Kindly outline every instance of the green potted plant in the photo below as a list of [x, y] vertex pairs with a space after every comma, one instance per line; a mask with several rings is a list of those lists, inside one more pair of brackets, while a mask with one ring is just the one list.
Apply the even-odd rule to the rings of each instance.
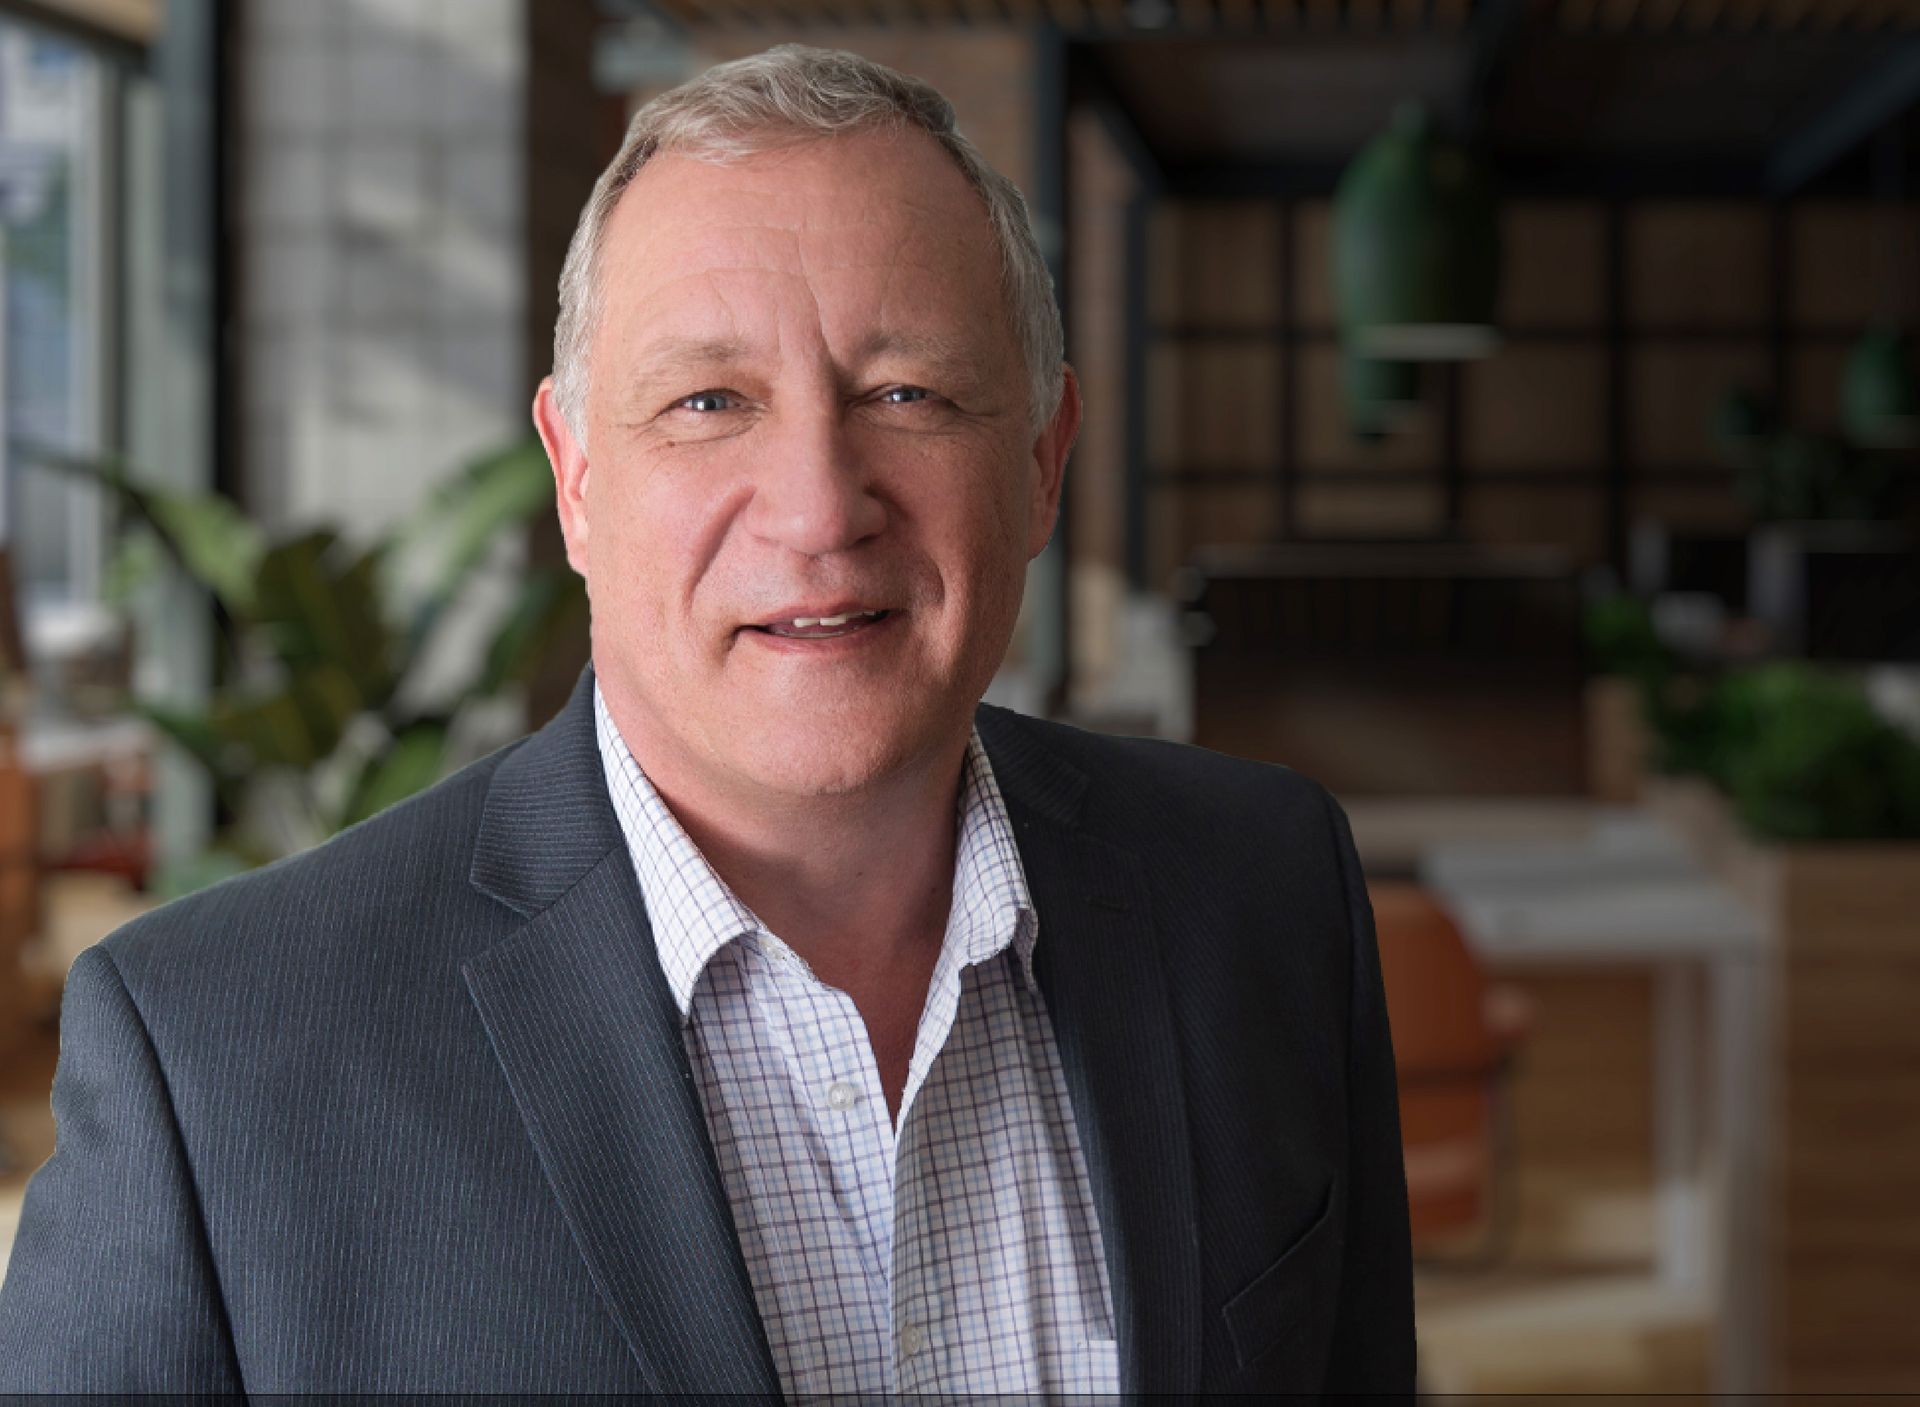
[[490, 623], [485, 648], [454, 658], [451, 680], [443, 638], [496, 549], [552, 507], [552, 478], [538, 442], [528, 440], [481, 457], [431, 493], [416, 513], [373, 541], [358, 544], [330, 526], [270, 535], [224, 495], [180, 493], [141, 485], [122, 465], [40, 456], [41, 461], [103, 484], [123, 509], [123, 527], [109, 585], [122, 598], [170, 564], [209, 592], [218, 624], [218, 681], [205, 708], [191, 712], [133, 699], [130, 706], [205, 769], [223, 817], [214, 846], [195, 862], [159, 877], [162, 893], [180, 892], [319, 841], [424, 788], [460, 763], [478, 732], [476, 720], [542, 671], [552, 651], [580, 637], [587, 603], [579, 578], [563, 567], [527, 569], [510, 600]]

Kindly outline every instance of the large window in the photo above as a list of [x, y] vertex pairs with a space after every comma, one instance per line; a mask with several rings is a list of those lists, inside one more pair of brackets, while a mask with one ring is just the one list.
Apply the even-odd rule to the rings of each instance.
[[45, 452], [86, 458], [99, 455], [111, 439], [112, 252], [112, 66], [79, 42], [0, 17], [0, 466], [5, 470], [5, 493], [0, 498], [0, 536], [9, 548], [14, 590], [33, 649], [55, 651], [84, 641], [107, 623], [98, 602], [106, 521], [99, 494], [35, 462]]

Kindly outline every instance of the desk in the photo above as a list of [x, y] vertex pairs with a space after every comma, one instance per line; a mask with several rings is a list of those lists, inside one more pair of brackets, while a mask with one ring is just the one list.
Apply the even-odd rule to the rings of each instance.
[[[1470, 946], [1490, 964], [1651, 967], [1655, 970], [1655, 1168], [1660, 1230], [1656, 1274], [1670, 1303], [1695, 1308], [1715, 1323], [1715, 1391], [1764, 1392], [1767, 1334], [1768, 1202], [1773, 1012], [1772, 947], [1764, 920], [1691, 862], [1682, 839], [1657, 821], [1634, 812], [1594, 808], [1582, 834], [1525, 841], [1443, 843], [1427, 847], [1417, 867], [1421, 878], [1453, 914]], [[1703, 985], [1710, 1038], [1703, 1083], [1700, 1026]]]

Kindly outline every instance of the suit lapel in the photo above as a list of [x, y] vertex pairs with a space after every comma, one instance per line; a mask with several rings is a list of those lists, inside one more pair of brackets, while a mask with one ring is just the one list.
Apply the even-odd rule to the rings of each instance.
[[1197, 1389], [1200, 1366], [1200, 1294], [1196, 1212], [1179, 1038], [1166, 992], [1168, 979], [1143, 868], [1132, 851], [1086, 834], [1077, 822], [1087, 779], [1033, 737], [1033, 725], [984, 707], [977, 721], [1007, 804], [1040, 923], [1034, 964], [1049, 1010], [1098, 1212], [1115, 1311], [1124, 1393], [1188, 1393]]
[[[697, 1098], [672, 996], [659, 968], [637, 883], [605, 787], [594, 731], [590, 670], [561, 714], [496, 769], [474, 855], [472, 883], [528, 918], [525, 926], [466, 965], [467, 984], [544, 1170], [595, 1284], [655, 1392], [778, 1394], [778, 1382]], [[1009, 810], [1041, 925], [1036, 962], [1092, 1183], [1116, 1314], [1124, 1393], [1193, 1392], [1199, 1380], [1200, 1294], [1194, 1190], [1178, 1040], [1145, 873], [1132, 851], [1085, 833], [1078, 820], [1087, 778], [1040, 741], [1031, 723], [982, 707], [978, 724]]]
[[779, 1386], [696, 1095], [674, 1003], [657, 960], [637, 882], [606, 792], [594, 734], [590, 671], [561, 715], [504, 762], [494, 776], [474, 862], [473, 883], [529, 917], [526, 925], [467, 964], [466, 981], [539, 1158], [595, 1285], [656, 1392], [778, 1394]]

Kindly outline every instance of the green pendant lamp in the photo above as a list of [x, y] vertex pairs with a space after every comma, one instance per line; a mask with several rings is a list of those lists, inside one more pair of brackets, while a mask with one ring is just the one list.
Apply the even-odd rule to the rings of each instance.
[[1366, 357], [1348, 346], [1342, 348], [1342, 381], [1349, 431], [1360, 439], [1379, 439], [1400, 429], [1420, 408], [1419, 367], [1415, 363]]
[[1441, 136], [1424, 106], [1408, 103], [1397, 110], [1391, 126], [1360, 153], [1341, 178], [1334, 202], [1334, 280], [1344, 343], [1360, 355], [1390, 362], [1460, 361], [1489, 356], [1498, 342], [1494, 321], [1500, 266], [1498, 206], [1485, 164], [1463, 146]]
[[1920, 444], [1920, 379], [1915, 376], [1915, 363], [1909, 339], [1894, 330], [1882, 328], [1868, 332], [1854, 346], [1847, 360], [1842, 385], [1842, 417], [1848, 433], [1860, 445], [1874, 447], [1911, 447]]

